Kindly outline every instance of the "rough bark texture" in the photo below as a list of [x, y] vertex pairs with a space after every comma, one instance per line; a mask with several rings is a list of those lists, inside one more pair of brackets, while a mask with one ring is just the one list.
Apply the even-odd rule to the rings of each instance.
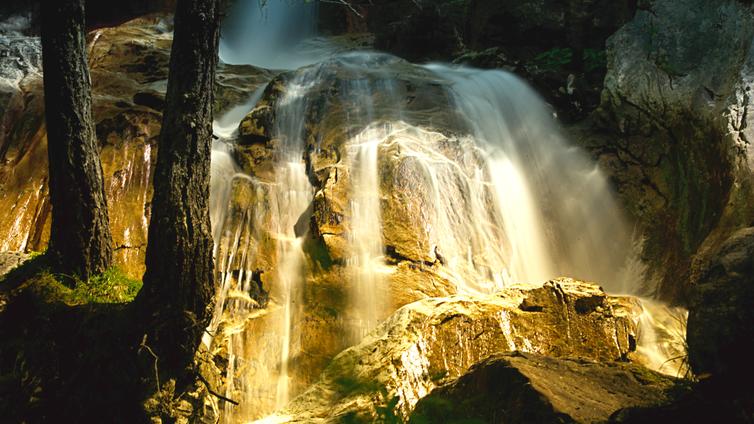
[[177, 369], [190, 363], [211, 315], [210, 307], [214, 289], [213, 280], [212, 242], [209, 213], [209, 180], [212, 127], [212, 110], [219, 35], [219, 9], [217, 0], [181, 0], [177, 4], [166, 101], [154, 178], [154, 191], [146, 257], [146, 269], [143, 288], [138, 300], [147, 319], [148, 345], [155, 349], [162, 365]]
[[92, 118], [91, 82], [85, 53], [84, 0], [44, 0], [42, 4], [42, 36], [45, 103], [48, 140], [49, 182], [52, 211], [51, 231], [48, 252], [60, 271], [77, 275], [84, 279], [109, 267], [112, 256], [112, 244], [102, 171]]

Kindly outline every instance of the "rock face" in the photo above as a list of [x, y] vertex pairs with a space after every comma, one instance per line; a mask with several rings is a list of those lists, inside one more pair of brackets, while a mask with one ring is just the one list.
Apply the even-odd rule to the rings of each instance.
[[696, 374], [710, 374], [714, 377], [727, 381], [749, 381], [754, 374], [754, 368], [750, 359], [754, 353], [751, 342], [754, 338], [754, 329], [751, 324], [754, 320], [754, 242], [754, 226], [739, 231], [723, 243], [719, 251], [708, 263], [704, 264], [702, 273], [694, 290], [689, 310], [688, 335], [689, 361]]
[[20, 265], [24, 262], [30, 258], [30, 255], [19, 252], [2, 252], [0, 255], [0, 279], [11, 270], [16, 267]]
[[[151, 177], [156, 151], [172, 36], [169, 18], [142, 18], [114, 28], [101, 29], [90, 34], [89, 57], [93, 89], [93, 113], [99, 142], [114, 243], [116, 264], [132, 277], [140, 279], [142, 275], [151, 192]], [[50, 207], [47, 195], [47, 170], [46, 131], [43, 120], [43, 101], [39, 62], [38, 39], [31, 37], [4, 37], [0, 34], [0, 45], [10, 39], [10, 51], [19, 55], [0, 59], [0, 74], [9, 76], [0, 82], [0, 91], [9, 86], [7, 108], [3, 108], [3, 99], [0, 93], [0, 194], [0, 208], [8, 212], [0, 215], [0, 251], [40, 251], [45, 249], [49, 232]], [[218, 82], [218, 111], [229, 103], [235, 103], [267, 78], [265, 72], [249, 67], [221, 67]]]
[[655, 294], [667, 300], [683, 302], [689, 286], [677, 282], [689, 280], [692, 257], [718, 247], [732, 230], [749, 224], [752, 216], [752, 157], [748, 141], [752, 136], [751, 116], [748, 110], [754, 63], [752, 44], [754, 29], [751, 7], [742, 2], [689, 0], [677, 1], [660, 0], [642, 5], [634, 19], [609, 39], [607, 45], [608, 70], [601, 106], [587, 144], [591, 144], [603, 167], [613, 174], [615, 183], [629, 210], [645, 227], [644, 259], [658, 284], [654, 289]]
[[283, 422], [372, 422], [376, 420], [407, 419], [418, 401], [433, 389], [462, 375], [474, 364], [494, 353], [520, 351], [558, 357], [578, 357], [607, 362], [625, 359], [635, 347], [631, 300], [606, 296], [597, 286], [569, 279], [558, 279], [538, 287], [514, 287], [494, 295], [474, 297], [461, 295], [444, 298], [425, 299], [401, 308], [357, 345], [344, 351], [334, 358], [317, 382], [276, 416]]
[[0, 50], [2, 54], [0, 58], [0, 134], [4, 135], [16, 116], [11, 114], [6, 115], [6, 110], [19, 107], [11, 102], [19, 102], [17, 94], [22, 91], [21, 84], [28, 78], [39, 77], [41, 70], [41, 45], [39, 37], [25, 35], [30, 25], [30, 18], [15, 15], [0, 22]]
[[535, 354], [515, 352], [510, 354], [496, 354], [478, 363], [462, 376], [448, 384], [437, 388], [420, 400], [411, 416], [410, 423], [463, 422], [496, 423], [584, 423], [605, 422], [618, 410], [629, 407], [647, 407], [666, 403], [672, 399], [677, 386], [676, 380], [647, 370], [634, 364], [616, 362], [600, 363], [590, 361], [547, 357]]

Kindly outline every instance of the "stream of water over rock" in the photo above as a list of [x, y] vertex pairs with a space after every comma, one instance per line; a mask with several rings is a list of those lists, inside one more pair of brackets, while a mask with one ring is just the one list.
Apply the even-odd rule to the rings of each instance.
[[[358, 342], [400, 304], [394, 300], [401, 262], [428, 267], [451, 285], [450, 293], [489, 294], [515, 282], [540, 283], [563, 274], [601, 283], [610, 293], [637, 293], [642, 281], [642, 267], [635, 257], [631, 232], [598, 166], [561, 136], [551, 110], [522, 79], [502, 71], [486, 71], [440, 64], [415, 65], [386, 54], [370, 52], [335, 53], [325, 39], [313, 39], [317, 2], [299, 5], [280, 0], [268, 0], [263, 8], [254, 0], [237, 1], [224, 30], [220, 58], [227, 63], [243, 63], [288, 71], [216, 119], [212, 160], [211, 211], [219, 289], [211, 334], [222, 332], [228, 336], [227, 396], [240, 402], [238, 408], [228, 404], [222, 415], [227, 423], [256, 419], [282, 407], [312, 381], [300, 377], [312, 356], [313, 337], [342, 348]], [[268, 109], [274, 118], [266, 146], [271, 152], [271, 172], [242, 170], [236, 159], [239, 123], [254, 107]], [[327, 271], [346, 288], [342, 305], [327, 313], [338, 317], [326, 332], [315, 332], [311, 308], [323, 306], [311, 299]], [[314, 259], [324, 250], [328, 265]], [[260, 300], [269, 298], [269, 305], [260, 309]]]

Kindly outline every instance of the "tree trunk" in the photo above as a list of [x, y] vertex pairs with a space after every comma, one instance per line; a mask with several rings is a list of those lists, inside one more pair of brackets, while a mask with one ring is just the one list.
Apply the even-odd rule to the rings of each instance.
[[143, 288], [137, 300], [141, 313], [146, 314], [148, 339], [147, 344], [155, 350], [160, 359], [160, 365], [176, 371], [189, 364], [211, 317], [211, 308], [214, 291], [211, 230], [208, 203], [215, 72], [217, 63], [219, 31], [219, 9], [217, 0], [179, 0], [177, 4], [167, 92], [153, 185], [154, 191], [146, 257], [146, 269]]
[[91, 83], [86, 57], [86, 51], [83, 0], [42, 0], [42, 41], [43, 53], [45, 108], [47, 131], [49, 167], [49, 187], [52, 209], [52, 218], [48, 254], [57, 270], [87, 279], [92, 275], [103, 271], [110, 266], [112, 255], [112, 241], [101, 165], [92, 116]]

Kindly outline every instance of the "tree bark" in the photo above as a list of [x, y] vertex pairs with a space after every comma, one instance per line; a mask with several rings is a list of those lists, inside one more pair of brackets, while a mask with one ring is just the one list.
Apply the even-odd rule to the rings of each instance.
[[112, 243], [102, 170], [92, 116], [91, 82], [86, 57], [86, 51], [83, 0], [42, 0], [42, 36], [45, 106], [47, 129], [49, 169], [49, 187], [52, 209], [52, 218], [48, 254], [57, 270], [87, 279], [92, 275], [103, 271], [110, 266], [112, 257]]
[[218, 58], [219, 22], [218, 0], [179, 0], [177, 4], [167, 92], [153, 186], [152, 213], [149, 227], [144, 284], [137, 300], [147, 321], [148, 344], [157, 352], [162, 366], [177, 370], [189, 364], [211, 317], [211, 308], [214, 291], [211, 229], [208, 204], [215, 72]]

